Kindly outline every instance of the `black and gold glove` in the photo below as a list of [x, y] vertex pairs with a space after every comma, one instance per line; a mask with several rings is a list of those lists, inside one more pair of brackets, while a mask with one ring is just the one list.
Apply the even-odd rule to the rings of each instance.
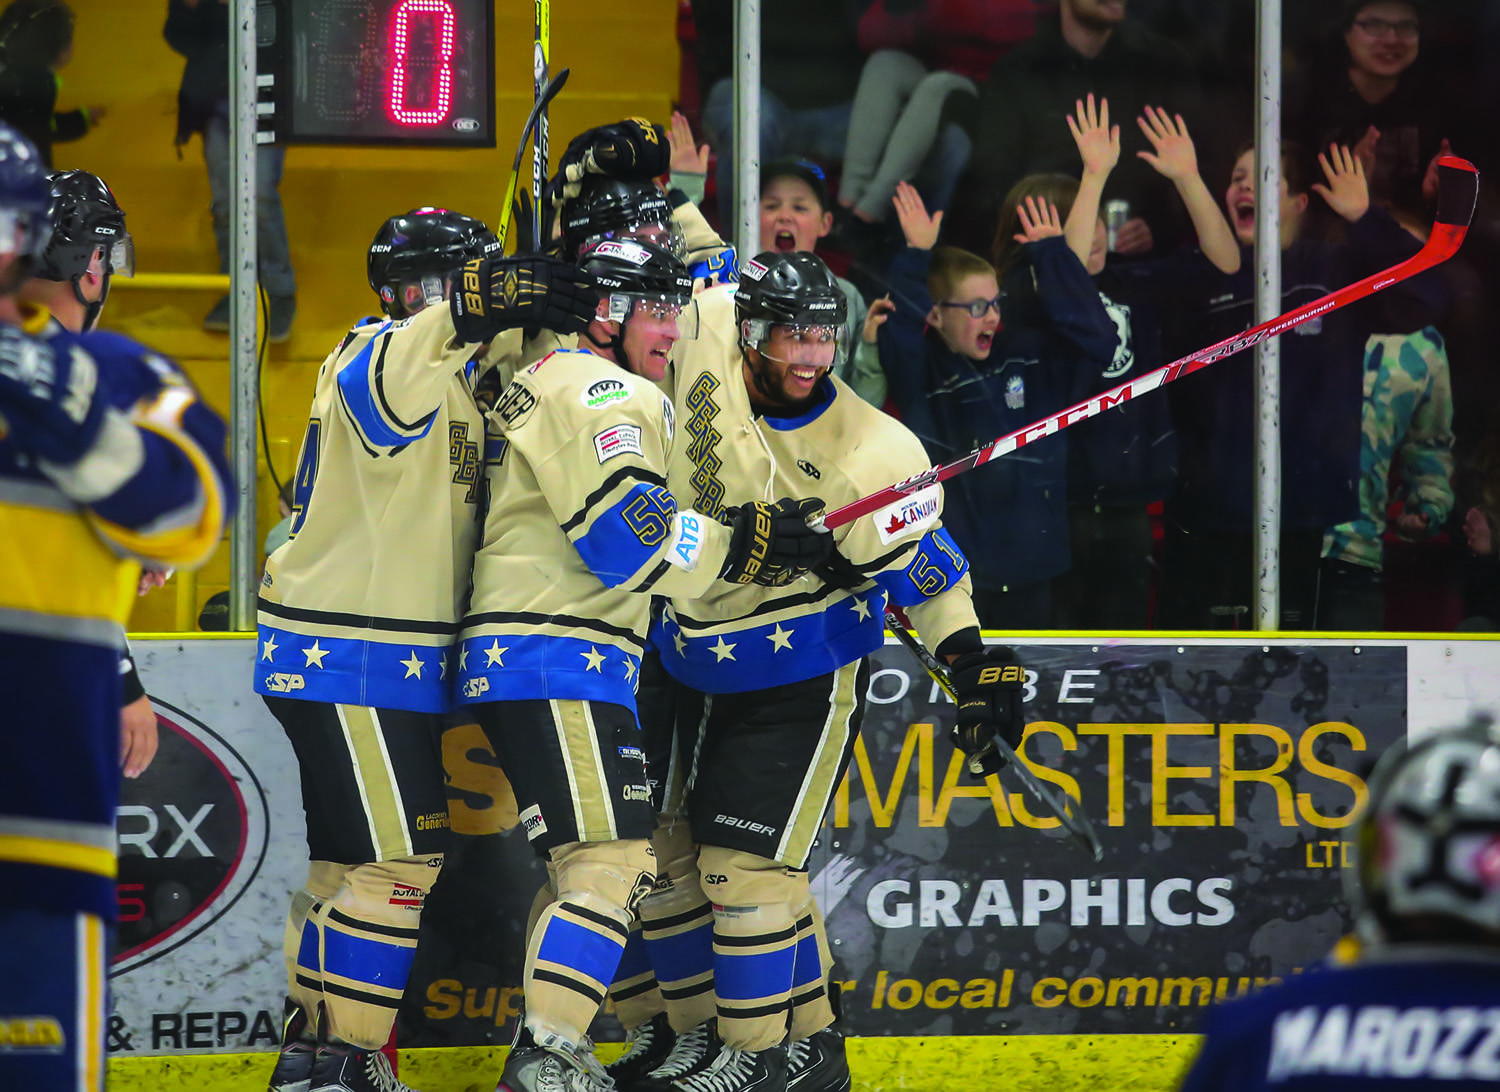
[[784, 498], [773, 503], [749, 502], [729, 509], [726, 514], [732, 533], [728, 553], [719, 577], [731, 583], [779, 586], [789, 583], [824, 562], [834, 547], [832, 534], [823, 528], [810, 526], [807, 521], [823, 509], [823, 500], [816, 498], [797, 500]]
[[998, 736], [1013, 748], [1019, 747], [1025, 727], [1023, 700], [1025, 672], [1011, 648], [1003, 646], [987, 646], [983, 650], [963, 653], [950, 664], [949, 672], [957, 698], [957, 723], [951, 734], [952, 743], [970, 757], [977, 757], [981, 768], [977, 776], [983, 777], [1002, 769], [1004, 763], [992, 741]]
[[665, 129], [640, 117], [630, 117], [619, 122], [587, 130], [572, 140], [560, 159], [558, 170], [548, 188], [555, 206], [578, 195], [580, 182], [585, 174], [596, 174], [625, 179], [648, 180], [666, 173], [670, 165], [671, 152]]
[[504, 330], [529, 327], [547, 328], [561, 333], [581, 333], [595, 317], [599, 298], [591, 275], [561, 260], [537, 255], [481, 258], [465, 264], [450, 290], [450, 306], [456, 334], [465, 344], [487, 342]]

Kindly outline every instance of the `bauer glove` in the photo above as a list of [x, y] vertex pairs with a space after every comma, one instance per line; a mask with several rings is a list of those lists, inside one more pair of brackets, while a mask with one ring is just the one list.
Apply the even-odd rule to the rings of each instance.
[[31, 339], [16, 328], [0, 328], [0, 440], [7, 437], [31, 455], [52, 464], [71, 465], [88, 452], [98, 436], [110, 401], [107, 383], [93, 358], [80, 346], [57, 346], [64, 352], [56, 353], [54, 346]]
[[640, 117], [631, 117], [616, 123], [588, 130], [573, 139], [560, 159], [558, 171], [549, 186], [552, 203], [558, 206], [578, 195], [580, 183], [585, 174], [596, 174], [625, 179], [648, 180], [667, 173], [670, 163], [670, 147], [664, 128]]
[[509, 257], [494, 256], [466, 262], [450, 290], [450, 306], [456, 335], [465, 343], [487, 342], [504, 330], [531, 327], [547, 328], [560, 333], [580, 333], [594, 319], [599, 301], [592, 277], [569, 263], [540, 255]]
[[728, 553], [719, 577], [731, 583], [776, 586], [788, 584], [824, 561], [834, 547], [832, 534], [826, 529], [810, 526], [808, 520], [823, 509], [823, 500], [816, 498], [798, 500], [784, 498], [774, 503], [749, 502], [730, 509], [726, 514], [732, 533]]
[[1001, 769], [1005, 763], [992, 741], [998, 736], [1014, 749], [1020, 745], [1025, 726], [1023, 699], [1025, 672], [1010, 647], [988, 645], [983, 650], [963, 653], [950, 664], [949, 672], [957, 697], [957, 723], [950, 736], [955, 746], [972, 758], [978, 758], [978, 769], [971, 768], [971, 772], [982, 778]]

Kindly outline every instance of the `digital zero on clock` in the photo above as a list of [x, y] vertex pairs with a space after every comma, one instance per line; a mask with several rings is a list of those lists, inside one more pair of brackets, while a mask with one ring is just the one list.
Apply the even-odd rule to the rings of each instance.
[[468, 147], [494, 147], [494, 62], [493, 0], [275, 0], [273, 14], [263, 3], [257, 20], [262, 42], [262, 97], [275, 101], [275, 140], [290, 143], [407, 144]]

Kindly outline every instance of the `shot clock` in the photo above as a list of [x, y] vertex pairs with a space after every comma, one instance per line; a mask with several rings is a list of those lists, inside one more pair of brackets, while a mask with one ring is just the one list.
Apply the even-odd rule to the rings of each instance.
[[259, 7], [261, 138], [287, 143], [494, 147], [494, 0], [274, 0]]

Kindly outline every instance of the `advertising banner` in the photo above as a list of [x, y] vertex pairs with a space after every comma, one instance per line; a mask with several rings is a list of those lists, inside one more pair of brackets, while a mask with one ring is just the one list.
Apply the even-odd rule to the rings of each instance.
[[[988, 783], [971, 782], [946, 737], [954, 709], [904, 650], [893, 644], [874, 655], [864, 730], [808, 867], [827, 920], [850, 1033], [865, 1035], [1192, 1032], [1205, 1006], [1320, 960], [1349, 925], [1339, 877], [1351, 849], [1348, 825], [1375, 757], [1407, 731], [1407, 650], [1403, 645], [1159, 644], [1026, 646], [1028, 735], [1022, 755], [1056, 789], [1082, 798], [1106, 851], [1096, 865], [1007, 771]], [[306, 855], [297, 765], [282, 730], [249, 688], [254, 644], [246, 639], [137, 642], [140, 673], [160, 716], [161, 752], [143, 778], [126, 782], [120, 817], [120, 947], [114, 964], [111, 1050], [149, 1054], [263, 1049], [275, 1044], [285, 983], [281, 949], [287, 898], [305, 879]], [[507, 1044], [520, 1012], [524, 925], [546, 874], [519, 833], [513, 794], [478, 726], [454, 723], [443, 737], [453, 840], [429, 902], [398, 1028], [402, 1046]], [[594, 1029], [601, 1040], [619, 1036], [608, 1015]]]

